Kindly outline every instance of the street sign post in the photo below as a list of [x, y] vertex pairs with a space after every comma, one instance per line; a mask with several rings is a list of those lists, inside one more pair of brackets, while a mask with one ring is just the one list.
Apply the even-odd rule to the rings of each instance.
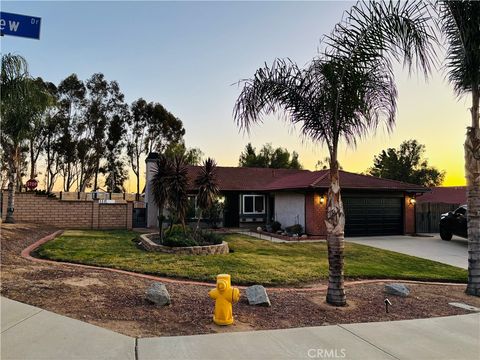
[[2, 36], [7, 35], [23, 37], [34, 39], [40, 39], [40, 32], [41, 18], [37, 17], [23, 15], [4, 12], [0, 12], [0, 32]]

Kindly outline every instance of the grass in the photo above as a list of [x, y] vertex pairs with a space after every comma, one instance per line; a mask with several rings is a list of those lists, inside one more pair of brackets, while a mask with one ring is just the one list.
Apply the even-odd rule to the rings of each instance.
[[[301, 285], [327, 278], [328, 271], [327, 250], [326, 243], [311, 243], [297, 244], [273, 243], [238, 234], [228, 235], [224, 238], [233, 252], [227, 255], [194, 256], [190, 255], [177, 255], [148, 252], [138, 248], [133, 241], [139, 234], [128, 231], [104, 231], [78, 230], [65, 231], [63, 235], [41, 246], [37, 251], [37, 256], [48, 259], [109, 267], [143, 273], [213, 282], [217, 273], [231, 273], [234, 284], [249, 284], [258, 283], [266, 285]], [[347, 243], [345, 249], [345, 274], [347, 278], [364, 279], [380, 279], [384, 278], [418, 280], [456, 282], [467, 282], [467, 270], [436, 262], [394, 252], [357, 244]]]

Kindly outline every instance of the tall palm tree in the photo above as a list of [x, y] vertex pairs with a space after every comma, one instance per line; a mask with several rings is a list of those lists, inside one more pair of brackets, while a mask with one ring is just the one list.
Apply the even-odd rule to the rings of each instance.
[[263, 116], [282, 110], [286, 112], [285, 120], [298, 125], [303, 136], [327, 146], [329, 152], [330, 182], [328, 193], [326, 222], [329, 266], [329, 282], [326, 302], [341, 307], [346, 304], [343, 269], [344, 249], [344, 227], [345, 219], [340, 192], [338, 153], [339, 141], [343, 140], [348, 144], [355, 145], [357, 139], [364, 136], [384, 121], [387, 128], [391, 128], [395, 120], [397, 91], [394, 80], [391, 59], [402, 60], [410, 68], [417, 66], [427, 74], [430, 68], [429, 56], [432, 52], [430, 30], [426, 20], [428, 14], [425, 5], [405, 3], [391, 4], [370, 2], [357, 4], [346, 14], [345, 18], [326, 39], [326, 46], [322, 53], [305, 68], [301, 69], [291, 61], [277, 60], [271, 65], [258, 69], [253, 78], [242, 81], [243, 88], [234, 108], [234, 117], [239, 127], [249, 130], [254, 123], [262, 122]]
[[25, 59], [18, 55], [6, 54], [2, 56], [0, 80], [1, 94], [1, 129], [0, 140], [9, 168], [8, 203], [7, 209], [6, 222], [14, 223], [14, 201], [15, 191], [18, 181], [18, 173], [20, 169], [22, 161], [22, 148], [32, 128], [31, 123], [33, 119], [43, 113], [47, 107], [51, 104], [51, 97], [46, 88], [40, 85], [30, 77], [28, 70], [28, 65]]
[[195, 185], [198, 187], [197, 204], [201, 212], [198, 219], [196, 230], [198, 230], [200, 222], [201, 216], [204, 212], [212, 207], [217, 196], [219, 192], [219, 188], [217, 180], [216, 163], [213, 159], [207, 158], [204, 162], [199, 174], [195, 180]]
[[439, 2], [437, 8], [440, 19], [440, 26], [447, 43], [446, 67], [448, 72], [448, 79], [459, 97], [470, 93], [472, 98], [471, 115], [471, 125], [467, 129], [466, 140], [464, 145], [465, 153], [465, 168], [467, 184], [468, 226], [468, 283], [466, 293], [473, 295], [480, 296], [480, 123], [480, 114], [479, 110], [480, 96], [480, 1], [445, 1]]

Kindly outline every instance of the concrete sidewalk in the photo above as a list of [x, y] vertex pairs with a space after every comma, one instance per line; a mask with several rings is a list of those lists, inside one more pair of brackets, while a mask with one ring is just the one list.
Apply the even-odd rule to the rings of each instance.
[[133, 359], [137, 360], [156, 359], [328, 359], [336, 358], [355, 359], [480, 359], [480, 314], [427, 319], [303, 328], [190, 336], [183, 336], [135, 339], [102, 328], [8, 299], [1, 298], [1, 359], [63, 359]]

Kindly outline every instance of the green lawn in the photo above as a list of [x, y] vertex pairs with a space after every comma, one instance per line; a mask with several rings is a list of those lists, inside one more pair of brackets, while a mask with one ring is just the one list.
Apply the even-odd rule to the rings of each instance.
[[[327, 254], [327, 247], [325, 243], [293, 244], [273, 243], [241, 235], [227, 235], [225, 238], [233, 252], [227, 255], [193, 256], [146, 252], [138, 248], [132, 240], [139, 234], [127, 231], [79, 231], [65, 231], [63, 235], [41, 246], [37, 251], [37, 256], [50, 259], [102, 266], [156, 275], [212, 281], [218, 273], [228, 273], [232, 275], [232, 279], [235, 284], [247, 284], [260, 283], [266, 285], [278, 285], [282, 284], [301, 285], [321, 279], [327, 278], [328, 269]], [[366, 246], [348, 243], [345, 250], [345, 273], [347, 278], [375, 278], [379, 279], [386, 278], [462, 282], [466, 282], [467, 278], [466, 270], [432, 261]]]

